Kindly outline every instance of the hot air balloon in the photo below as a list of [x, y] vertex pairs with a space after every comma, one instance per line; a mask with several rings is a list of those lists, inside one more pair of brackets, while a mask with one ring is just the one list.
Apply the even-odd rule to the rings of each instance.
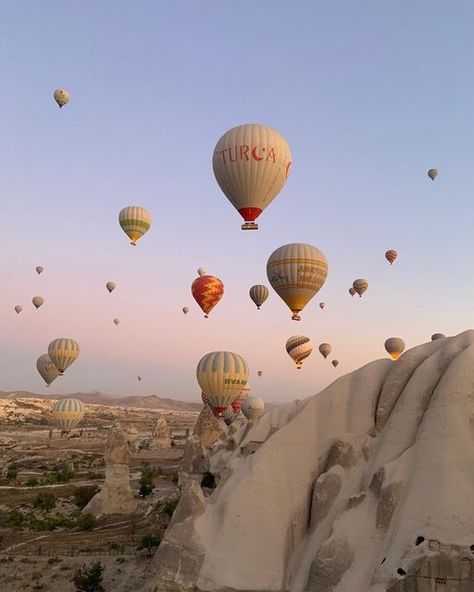
[[431, 336], [431, 340], [434, 341], [439, 339], [444, 338], [447, 336], [441, 333], [436, 333]]
[[189, 308], [185, 306], [185, 307], [182, 308], [182, 312], [185, 314], [187, 314], [189, 312]]
[[296, 364], [297, 369], [301, 369], [302, 364], [304, 360], [310, 355], [314, 347], [312, 341], [308, 337], [297, 335], [289, 338], [286, 343], [286, 350], [289, 355]]
[[367, 280], [360, 278], [362, 279], [356, 279], [353, 283], [353, 287], [355, 291], [359, 296], [360, 298], [367, 289], [368, 287], [368, 283]]
[[263, 414], [265, 405], [264, 402], [261, 398], [254, 397], [250, 397], [242, 404], [242, 412], [246, 419], [250, 421], [255, 421], [259, 419]]
[[258, 310], [260, 309], [261, 305], [265, 302], [268, 297], [269, 292], [267, 287], [263, 285], [255, 285], [250, 288], [249, 293], [251, 299], [256, 305]]
[[114, 318], [113, 321], [116, 326], [120, 323], [120, 320], [118, 318]]
[[198, 268], [197, 272], [199, 276], [203, 276], [206, 275], [206, 271], [203, 267], [199, 267], [201, 268]]
[[335, 360], [331, 360], [333, 361], [331, 362], [334, 367], [337, 367], [339, 363], [340, 362], [336, 359], [333, 359]]
[[248, 384], [241, 390], [241, 391], [237, 397], [232, 401], [231, 406], [237, 414], [240, 410], [243, 403], [249, 396], [250, 392], [250, 388]]
[[131, 244], [135, 246], [137, 242], [149, 229], [152, 223], [152, 218], [151, 213], [142, 207], [134, 206], [129, 206], [122, 209], [119, 214], [119, 223], [125, 233], [131, 240]]
[[320, 302], [319, 305], [320, 308], [323, 309], [325, 308], [325, 304], [324, 302]]
[[56, 421], [63, 432], [68, 432], [79, 424], [83, 418], [85, 413], [85, 408], [83, 404], [79, 399], [67, 398], [56, 402], [52, 410], [53, 416]]
[[18, 315], [22, 310], [22, 307], [20, 305], [16, 305], [14, 308], [14, 309]]
[[397, 251], [390, 249], [391, 250], [387, 250], [385, 254], [385, 257], [390, 264], [391, 265], [393, 264], [396, 259], [398, 255]]
[[207, 396], [204, 392], [201, 392], [201, 398], [204, 405], [209, 405], [209, 400]]
[[106, 285], [106, 287], [109, 292], [110, 293], [115, 290], [116, 286], [117, 285], [113, 282], [107, 282]]
[[213, 158], [213, 168], [216, 179], [222, 191], [244, 219], [243, 230], [259, 228], [255, 220], [279, 193], [287, 181], [291, 165], [291, 154], [288, 144], [281, 134], [272, 128], [256, 124], [245, 124], [232, 128], [221, 137], [215, 147]]
[[56, 89], [53, 94], [54, 98], [54, 99], [60, 108], [64, 106], [69, 102], [70, 98], [70, 94], [66, 90], [62, 89]]
[[356, 294], [356, 290], [352, 287], [350, 287], [348, 291], [349, 291], [350, 295], [353, 296]]
[[275, 250], [267, 261], [267, 276], [272, 287], [288, 306], [293, 313], [292, 320], [301, 320], [299, 313], [321, 288], [327, 278], [328, 266], [324, 254], [317, 248], [311, 245], [302, 243], [286, 244]]
[[229, 405], [231, 405], [241, 393], [248, 380], [248, 368], [246, 363], [242, 357], [236, 353], [225, 351], [220, 351], [216, 352], [211, 352], [202, 357], [197, 366], [196, 374], [199, 385], [201, 389], [208, 397], [210, 406], [212, 407], [221, 415]]
[[39, 373], [44, 380], [47, 387], [60, 375], [59, 370], [53, 362], [48, 354], [43, 354], [38, 358], [36, 363], [37, 369]]
[[140, 381], [142, 381], [142, 377], [141, 376], [137, 376], [137, 380]]
[[405, 342], [400, 338], [395, 337], [391, 337], [386, 340], [384, 345], [387, 352], [389, 353], [393, 360], [397, 360], [403, 352], [405, 348]]
[[224, 286], [221, 280], [215, 276], [207, 275], [201, 275], [193, 281], [191, 288], [192, 294], [198, 304], [205, 314], [205, 318], [207, 318], [212, 309], [215, 307], [222, 297], [224, 293]]
[[327, 343], [321, 343], [318, 349], [319, 349], [319, 351], [325, 359], [328, 357], [332, 350], [332, 348], [331, 344]]
[[43, 267], [39, 266], [38, 265], [35, 269], [37, 273], [37, 274], [41, 274], [43, 271]]
[[72, 339], [66, 338], [57, 338], [50, 343], [48, 349], [48, 353], [52, 361], [57, 367], [61, 376], [62, 376], [65, 370], [78, 358], [80, 351], [78, 343]]
[[260, 369], [257, 373], [259, 377], [261, 377], [263, 373]]
[[432, 181], [434, 181], [438, 175], [438, 170], [436, 169], [429, 169], [427, 174]]
[[42, 306], [43, 302], [44, 304], [44, 300], [43, 298], [39, 296], [35, 296], [34, 298], [33, 296], [32, 302], [36, 309], [37, 309]]
[[222, 417], [226, 425], [226, 426], [230, 427], [230, 426], [233, 422], [237, 416], [237, 415], [232, 406], [228, 406], [224, 413], [223, 413]]

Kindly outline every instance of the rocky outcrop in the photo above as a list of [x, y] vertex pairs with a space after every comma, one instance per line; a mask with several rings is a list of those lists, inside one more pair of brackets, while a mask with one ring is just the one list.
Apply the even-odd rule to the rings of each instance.
[[209, 406], [204, 404], [203, 407], [199, 415], [194, 428], [193, 433], [194, 436], [198, 437], [204, 447], [209, 448], [217, 441], [218, 441], [225, 432], [221, 426], [218, 419], [213, 414]]
[[170, 540], [155, 554], [157, 591], [173, 588], [213, 591], [228, 590], [311, 592], [465, 592], [473, 590], [474, 540], [474, 435], [474, 331], [469, 331], [454, 337], [437, 340], [406, 351], [396, 362], [383, 358], [337, 380], [321, 393], [302, 402], [274, 408], [255, 423], [238, 428], [222, 442], [216, 432], [207, 462], [204, 451], [195, 442], [185, 463], [190, 474], [207, 469], [216, 476], [217, 486], [206, 498], [198, 482], [189, 479], [183, 489], [198, 508], [195, 513], [190, 502], [180, 527], [174, 526], [164, 538]]

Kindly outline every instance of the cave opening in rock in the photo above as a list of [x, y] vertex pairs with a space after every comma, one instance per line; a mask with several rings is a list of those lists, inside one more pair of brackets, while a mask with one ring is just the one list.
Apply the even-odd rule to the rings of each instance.
[[422, 536], [418, 536], [416, 539], [415, 545], [417, 546], [424, 542], [425, 538]]
[[214, 489], [216, 486], [216, 481], [214, 475], [213, 476], [210, 472], [206, 472], [203, 476], [201, 483], [201, 487], [204, 488]]
[[406, 575], [406, 571], [402, 568], [398, 568], [397, 571], [398, 574], [403, 576]]

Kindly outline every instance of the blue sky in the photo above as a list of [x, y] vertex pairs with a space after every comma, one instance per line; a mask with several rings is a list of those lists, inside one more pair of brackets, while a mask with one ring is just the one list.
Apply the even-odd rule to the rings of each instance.
[[[384, 355], [383, 342], [389, 336], [402, 336], [409, 347], [427, 340], [437, 330], [451, 335], [473, 326], [474, 281], [471, 274], [474, 114], [472, 73], [474, 5], [468, 0], [449, 5], [437, 0], [386, 2], [166, 2], [151, 1], [43, 2], [4, 1], [0, 9], [0, 70], [2, 74], [0, 158], [3, 166], [0, 181], [3, 209], [0, 308], [0, 389], [43, 390], [34, 364], [51, 339], [62, 335], [78, 339], [82, 356], [51, 389], [60, 393], [95, 389], [116, 394], [155, 393], [190, 400], [199, 397], [194, 368], [202, 355], [217, 348], [241, 352], [251, 368], [253, 393], [275, 402], [313, 394], [337, 376]], [[223, 195], [213, 177], [211, 161], [214, 144], [228, 128], [247, 121], [267, 124], [279, 130], [290, 143], [294, 165], [286, 187], [260, 218], [260, 231], [242, 233], [240, 217]], [[329, 280], [303, 313], [303, 322], [293, 323], [284, 305], [274, 292], [258, 314], [247, 295], [252, 283], [266, 283], [265, 262], [275, 248], [289, 242], [310, 242], [324, 251], [329, 263]], [[224, 281], [227, 293], [206, 322], [189, 292], [200, 265]], [[336, 370], [315, 351], [297, 374], [283, 347], [292, 334], [306, 334], [316, 342], [330, 341], [340, 364]], [[154, 218], [153, 228], [134, 250], [116, 223], [120, 208], [134, 204], [149, 208]], [[367, 277], [370, 287], [362, 299], [351, 299], [346, 290], [356, 277]], [[71, 91], [71, 103], [59, 111], [51, 93], [60, 86]], [[398, 249], [400, 257], [392, 268], [383, 258], [386, 248]], [[43, 295], [47, 303], [36, 312], [31, 305], [32, 296]], [[439, 178], [433, 184], [425, 174], [431, 166], [439, 169]], [[118, 289], [109, 296], [103, 284], [116, 280]], [[17, 317], [12, 308], [19, 302], [25, 310]], [[34, 274], [35, 265], [44, 265], [44, 275]], [[180, 309], [185, 304], [192, 310], [185, 318]], [[326, 301], [324, 312], [316, 303]]]

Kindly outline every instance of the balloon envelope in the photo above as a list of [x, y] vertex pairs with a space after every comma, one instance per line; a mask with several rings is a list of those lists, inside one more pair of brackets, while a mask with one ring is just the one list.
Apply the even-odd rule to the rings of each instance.
[[198, 268], [197, 272], [199, 276], [201, 276], [206, 275], [206, 271], [205, 268], [201, 267], [199, 268]]
[[116, 284], [113, 282], [107, 282], [106, 285], [106, 287], [110, 294], [116, 288]]
[[60, 375], [63, 375], [64, 371], [78, 358], [80, 351], [78, 343], [70, 338], [57, 338], [50, 343], [48, 349], [48, 353], [52, 361], [59, 370]]
[[259, 229], [255, 220], [280, 192], [287, 180], [291, 166], [291, 154], [288, 144], [281, 134], [273, 128], [257, 124], [244, 124], [232, 128], [219, 139], [214, 150], [213, 161], [213, 168], [215, 177], [222, 191], [244, 219], [243, 229]]
[[286, 343], [286, 350], [288, 354], [292, 359], [295, 363], [297, 368], [300, 369], [304, 360], [310, 355], [312, 351], [314, 346], [312, 342], [308, 337], [297, 335], [289, 338]]
[[325, 359], [328, 357], [332, 350], [332, 348], [331, 344], [327, 343], [321, 343], [319, 346], [319, 351]]
[[196, 374], [197, 380], [201, 389], [208, 397], [210, 406], [214, 408], [220, 414], [237, 399], [246, 385], [248, 380], [248, 367], [244, 359], [238, 354], [226, 351], [211, 352], [202, 357], [197, 366]]
[[54, 98], [54, 99], [60, 108], [61, 108], [66, 105], [69, 101], [70, 100], [70, 96], [69, 92], [64, 89], [56, 89], [53, 94]]
[[222, 416], [225, 423], [228, 427], [231, 425], [237, 416], [237, 414], [232, 407], [233, 406], [229, 406], [224, 412]]
[[195, 279], [192, 284], [191, 289], [193, 297], [204, 312], [207, 319], [208, 315], [221, 299], [224, 293], [224, 286], [221, 280], [215, 276], [207, 275], [202, 275]]
[[356, 290], [352, 287], [350, 287], [348, 291], [349, 291], [350, 295], [353, 296], [356, 294]]
[[122, 209], [119, 214], [119, 223], [122, 229], [131, 240], [131, 244], [135, 246], [137, 242], [149, 229], [152, 223], [152, 217], [150, 212], [143, 207], [135, 206], [129, 206]]
[[249, 293], [250, 297], [257, 307], [259, 310], [261, 306], [265, 301], [268, 298], [269, 292], [267, 287], [263, 285], [255, 285], [250, 288]]
[[367, 290], [368, 286], [368, 284], [367, 280], [360, 278], [361, 279], [356, 279], [353, 283], [353, 288], [357, 294], [361, 297], [363, 293]]
[[182, 312], [185, 314], [187, 314], [189, 312], [189, 308], [185, 306], [185, 307], [182, 308]]
[[38, 274], [41, 274], [43, 271], [43, 267], [39, 266], [38, 265], [35, 269]]
[[243, 403], [242, 408], [242, 412], [246, 419], [250, 421], [254, 421], [259, 419], [263, 415], [265, 405], [263, 399], [256, 397], [248, 397], [248, 399]]
[[79, 399], [67, 398], [56, 402], [52, 410], [54, 419], [55, 419], [62, 431], [68, 432], [69, 431], [78, 425], [83, 418], [85, 413], [85, 409], [83, 404]]
[[114, 324], [117, 326], [120, 322], [121, 321], [117, 318], [116, 318], [114, 319], [113, 320]]
[[391, 249], [387, 251], [386, 250], [385, 257], [390, 264], [391, 265], [393, 264], [396, 259], [398, 255], [397, 251]]
[[267, 266], [267, 276], [272, 287], [287, 305], [292, 312], [292, 320], [301, 320], [299, 313], [321, 288], [326, 280], [328, 272], [327, 260], [322, 252], [317, 248], [311, 245], [302, 243], [294, 243], [285, 245], [275, 250], [268, 259]]
[[386, 340], [384, 345], [386, 350], [392, 358], [396, 361], [403, 352], [405, 348], [405, 342], [400, 338], [395, 337], [391, 337]]
[[429, 177], [433, 182], [435, 179], [438, 175], [438, 170], [436, 169], [429, 169], [427, 174], [428, 174]]
[[320, 308], [323, 309], [325, 308], [325, 304], [324, 302], [320, 302], [319, 305]]
[[334, 367], [337, 367], [339, 363], [340, 362], [336, 359], [333, 359], [335, 360], [331, 360], [333, 361], [331, 362]]
[[58, 369], [51, 359], [48, 354], [43, 354], [38, 358], [36, 363], [37, 369], [39, 373], [44, 380], [48, 387], [60, 374]]
[[18, 315], [22, 310], [22, 307], [20, 305], [16, 305], [14, 308], [14, 309]]
[[42, 306], [43, 302], [44, 304], [44, 300], [43, 298], [39, 296], [35, 296], [34, 298], [33, 296], [32, 302], [36, 309], [37, 309]]

